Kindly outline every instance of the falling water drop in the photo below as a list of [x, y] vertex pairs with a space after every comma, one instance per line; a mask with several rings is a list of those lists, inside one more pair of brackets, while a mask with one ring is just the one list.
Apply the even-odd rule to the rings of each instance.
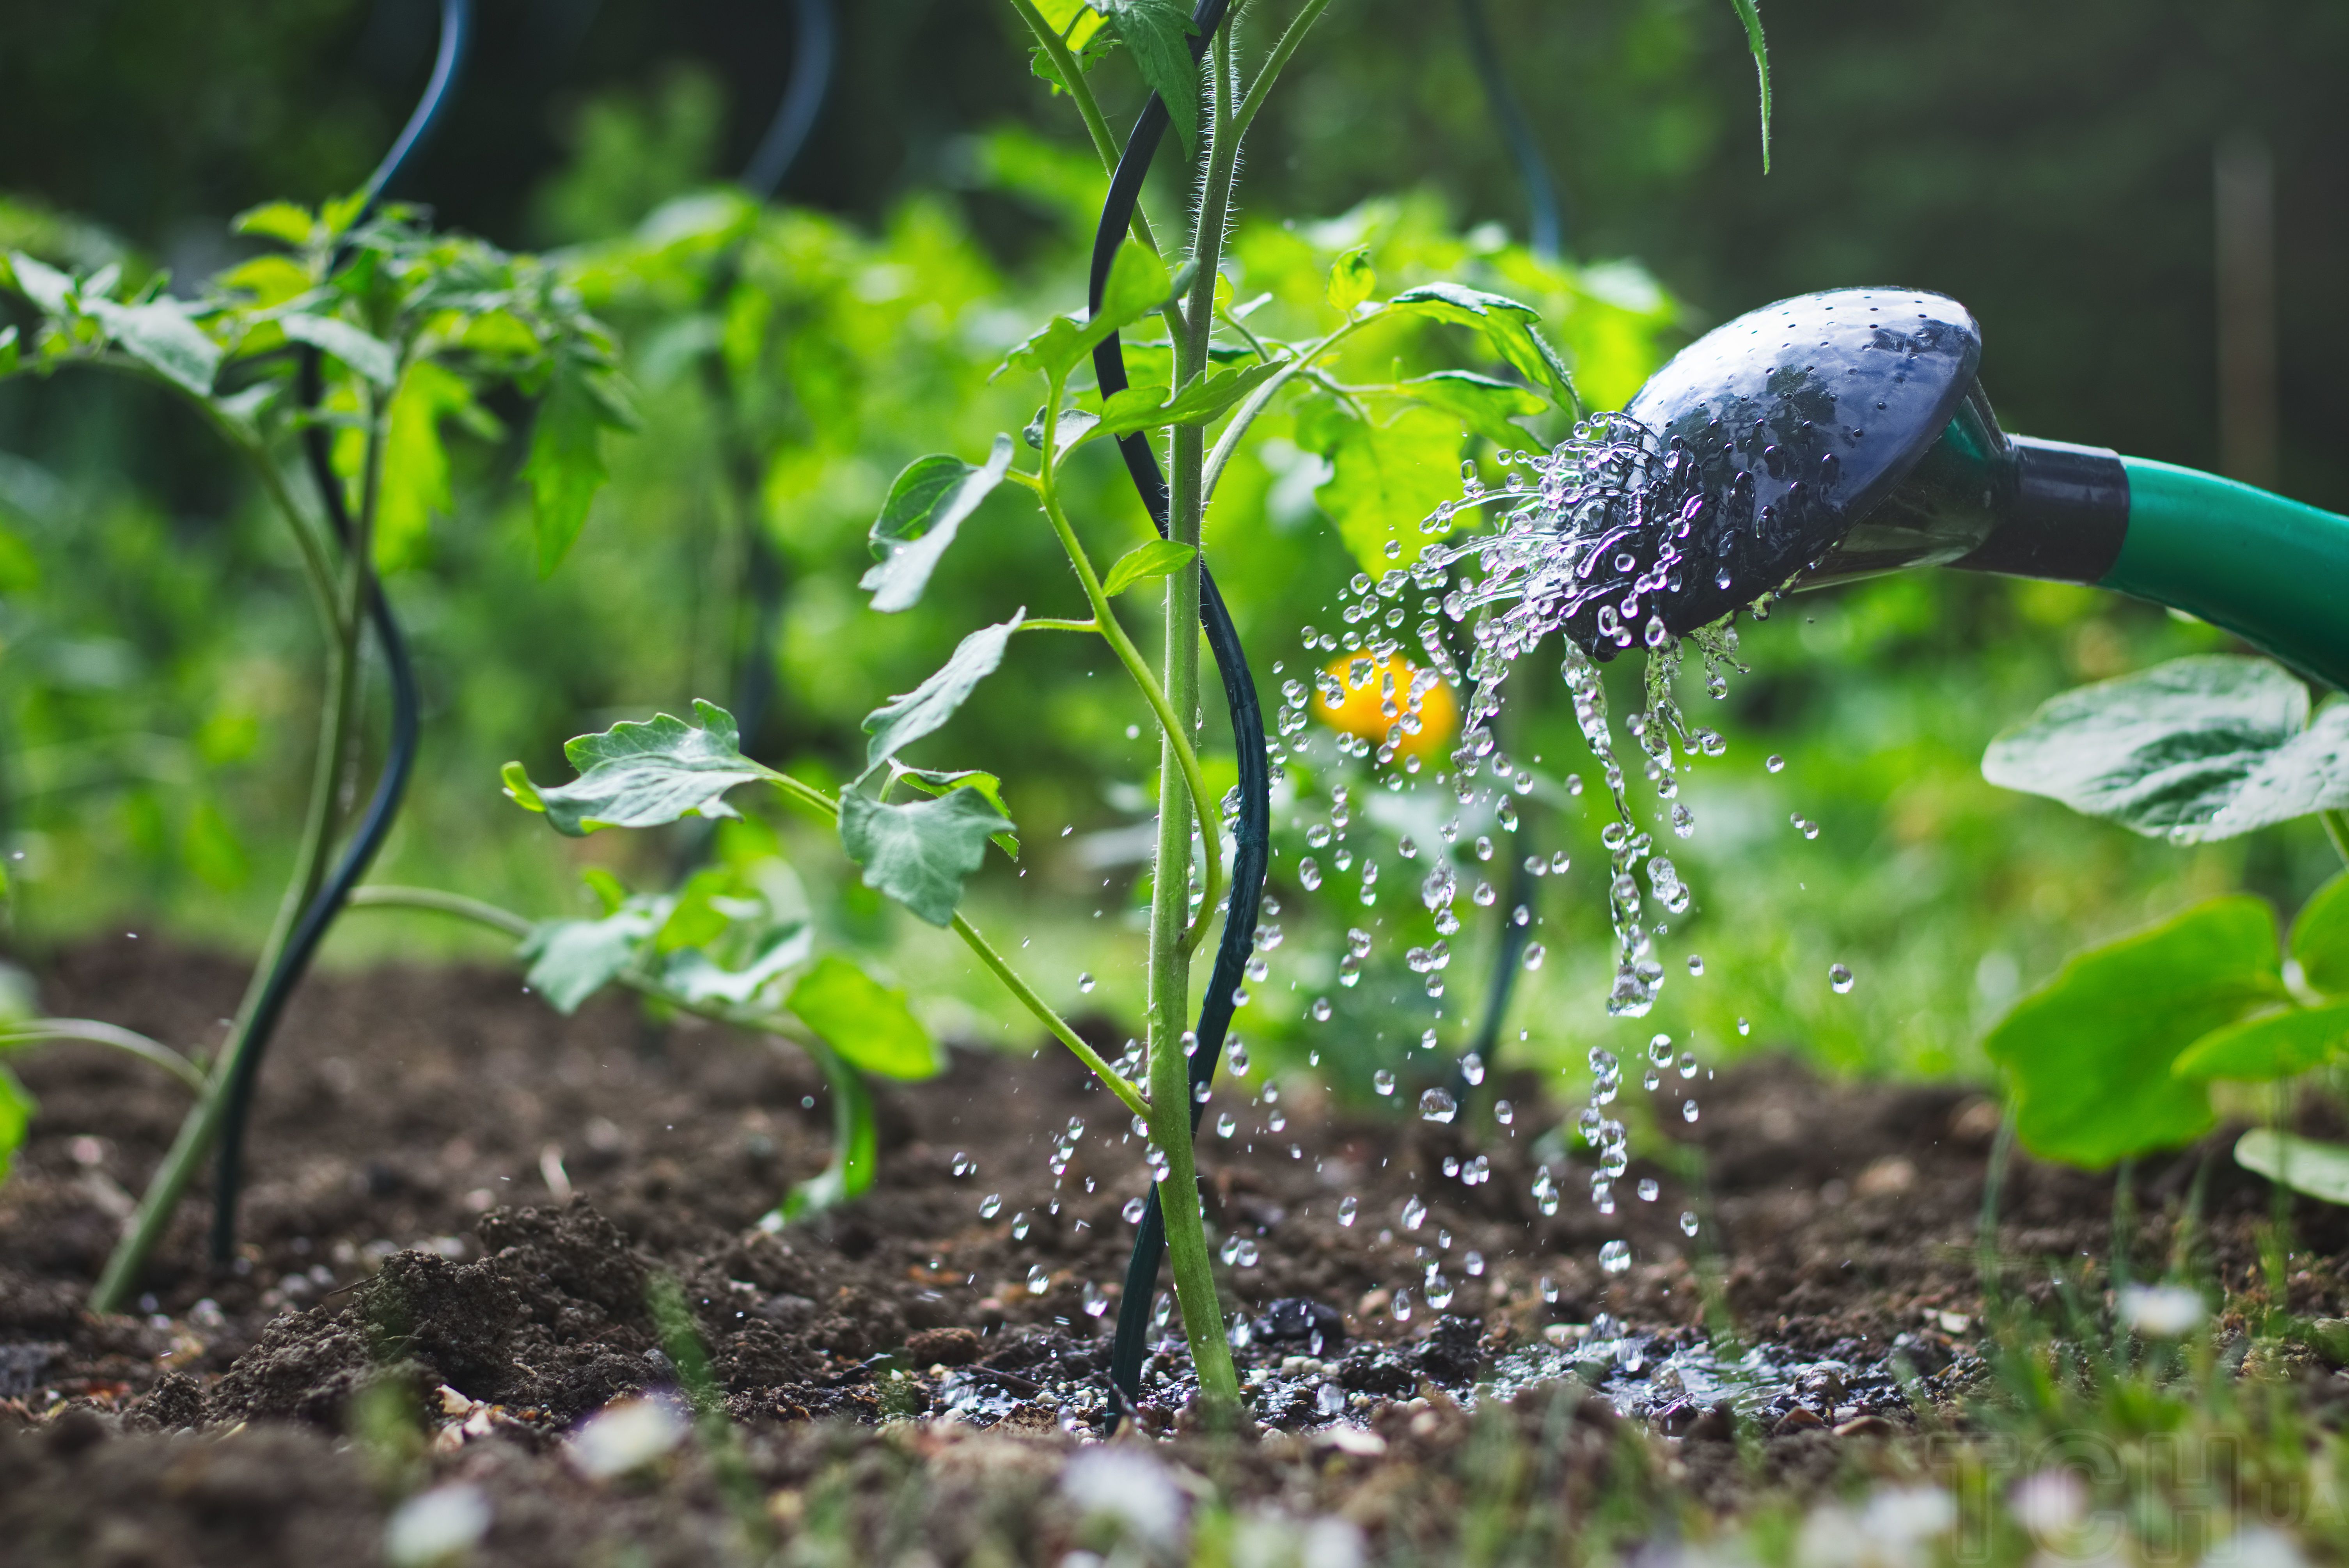
[[1219, 1116], [1216, 1125], [1216, 1130], [1219, 1138], [1228, 1140], [1234, 1136], [1237, 1128], [1237, 1119], [1231, 1112], [1225, 1112]]
[[1081, 972], [1077, 978], [1077, 988], [1081, 994], [1090, 994], [1095, 987], [1096, 982], [1094, 976], [1089, 973]]
[[1401, 1222], [1405, 1230], [1416, 1231], [1423, 1222], [1428, 1212], [1425, 1203], [1415, 1192], [1406, 1200], [1400, 1212]]
[[1031, 1224], [1030, 1217], [1025, 1211], [1016, 1213], [1011, 1225], [1011, 1233], [1014, 1239], [1024, 1240], [1030, 1232]]
[[1457, 1106], [1454, 1097], [1443, 1088], [1431, 1088], [1423, 1092], [1420, 1101], [1421, 1119], [1442, 1123], [1450, 1123], [1456, 1115]]
[[1547, 953], [1541, 943], [1529, 943], [1525, 951], [1522, 962], [1524, 968], [1528, 971], [1539, 970]]
[[1688, 971], [1692, 976], [1702, 976], [1705, 972], [1705, 965], [1701, 955], [1691, 954], [1687, 960]]
[[1628, 1243], [1619, 1239], [1605, 1243], [1599, 1251], [1599, 1261], [1603, 1270], [1609, 1274], [1622, 1274], [1629, 1269], [1630, 1263], [1630, 1252]]
[[1327, 997], [1317, 997], [1309, 1006], [1309, 1015], [1314, 1022], [1327, 1022], [1332, 1015], [1331, 1004]]
[[1660, 1185], [1654, 1178], [1642, 1178], [1637, 1184], [1637, 1192], [1640, 1199], [1643, 1202], [1654, 1202], [1660, 1195]]
[[983, 1199], [978, 1210], [981, 1219], [991, 1220], [1000, 1210], [1002, 1201], [1000, 1193], [990, 1193]]
[[1395, 1075], [1392, 1070], [1381, 1068], [1373, 1073], [1373, 1086], [1377, 1093], [1382, 1096], [1389, 1096], [1394, 1093], [1396, 1083]]
[[1683, 1211], [1679, 1219], [1680, 1227], [1684, 1234], [1693, 1237], [1698, 1233], [1699, 1223], [1697, 1215], [1692, 1211]]
[[1764, 767], [1767, 772], [1774, 775], [1783, 770], [1786, 763], [1782, 755], [1773, 754], [1765, 759]]
[[1847, 965], [1839, 962], [1831, 965], [1828, 973], [1831, 989], [1837, 995], [1848, 994], [1854, 988], [1855, 979], [1853, 973]]
[[1350, 1227], [1354, 1224], [1359, 1210], [1359, 1200], [1355, 1195], [1348, 1194], [1340, 1199], [1337, 1210], [1338, 1222], [1342, 1226]]
[[1146, 1208], [1146, 1202], [1143, 1197], [1137, 1196], [1129, 1200], [1123, 1206], [1121, 1212], [1128, 1224], [1139, 1224], [1143, 1218]]

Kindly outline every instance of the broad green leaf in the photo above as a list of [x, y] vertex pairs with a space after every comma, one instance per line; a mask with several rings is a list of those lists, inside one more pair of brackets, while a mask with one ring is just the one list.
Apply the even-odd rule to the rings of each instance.
[[2337, 1057], [2349, 1042], [2349, 1001], [2312, 1008], [2295, 1007], [2228, 1026], [2200, 1038], [2180, 1054], [2171, 1068], [2176, 1077], [2195, 1080], [2225, 1079], [2250, 1082], [2267, 1082], [2297, 1076]]
[[2135, 1154], [2181, 1144], [2206, 1131], [2213, 1119], [2206, 1086], [2172, 1076], [2175, 1058], [2202, 1037], [2285, 998], [2272, 917], [2262, 900], [2240, 895], [2209, 901], [2147, 931], [2073, 955], [2052, 981], [2020, 1002], [1984, 1040], [1985, 1052], [2007, 1072], [2015, 1099], [2017, 1136], [2039, 1156], [2095, 1170]]
[[[255, 305], [264, 308], [274, 307], [310, 292], [314, 285], [312, 276], [302, 265], [282, 253], [272, 253], [250, 258], [215, 277], [214, 286], [247, 294]], [[249, 352], [254, 345], [254, 338], [246, 338], [244, 347]]]
[[605, 406], [588, 384], [592, 371], [569, 354], [557, 354], [545, 397], [539, 407], [529, 455], [521, 475], [533, 492], [533, 524], [540, 576], [551, 575], [578, 537], [592, 501], [608, 476], [601, 450], [601, 429], [611, 420]]
[[1464, 370], [1442, 370], [1404, 381], [1400, 389], [1417, 401], [1455, 415], [1468, 428], [1508, 449], [1530, 440], [1530, 433], [1514, 420], [1544, 413], [1549, 406], [1546, 399], [1523, 386]]
[[2238, 1141], [2233, 1153], [2239, 1165], [2290, 1190], [2333, 1203], [2349, 1205], [2349, 1148], [2267, 1129], [2258, 1129], [2245, 1133]]
[[1188, 6], [1180, 0], [1090, 0], [1094, 9], [1102, 14], [1133, 57], [1143, 81], [1164, 101], [1171, 124], [1187, 150], [1196, 146], [1201, 75], [1188, 41], [1196, 31]]
[[831, 1161], [820, 1175], [795, 1187], [763, 1224], [798, 1222], [854, 1198], [870, 1189], [878, 1165], [877, 1121], [868, 1092], [855, 1071], [835, 1061], [823, 1063], [833, 1105], [835, 1145]]
[[1104, 430], [1116, 437], [1163, 426], [1206, 424], [1221, 416], [1250, 391], [1283, 370], [1286, 362], [1258, 362], [1245, 366], [1216, 368], [1194, 380], [1171, 397], [1155, 388], [1130, 387], [1106, 399], [1101, 421]]
[[2349, 997], [2349, 872], [2343, 872], [2326, 882], [2304, 903], [2291, 927], [2290, 949], [2308, 984], [2329, 995]]
[[[1063, 453], [1095, 432], [1100, 424], [1100, 417], [1090, 411], [1071, 407], [1061, 409], [1054, 423], [1056, 453]], [[1041, 450], [1043, 440], [1043, 409], [1040, 408], [1038, 414], [1022, 431], [1023, 439], [1031, 449]]]
[[[1309, 402], [1299, 421], [1298, 443], [1329, 458], [1333, 471], [1314, 491], [1317, 501], [1361, 569], [1376, 576], [1397, 565], [1409, 566], [1428, 544], [1421, 528], [1440, 502], [1458, 500], [1462, 441], [1455, 417], [1425, 407], [1404, 407], [1382, 427], [1373, 426], [1327, 397]], [[1388, 555], [1390, 542], [1400, 544], [1399, 554]]]
[[22, 1146], [38, 1104], [16, 1078], [5, 1068], [0, 1068], [0, 1181], [5, 1181], [12, 1166], [15, 1154]]
[[602, 987], [633, 965], [661, 923], [653, 901], [635, 898], [603, 918], [593, 920], [557, 920], [539, 923], [522, 942], [517, 954], [526, 965], [525, 982], [557, 1011], [568, 1016]]
[[1013, 825], [978, 789], [957, 788], [936, 799], [886, 805], [853, 789], [842, 796], [839, 831], [845, 851], [864, 868], [864, 883], [902, 903], [923, 921], [943, 927], [950, 924], [966, 880], [981, 863], [989, 837]]
[[128, 306], [99, 299], [85, 299], [82, 308], [98, 322], [118, 346], [169, 381], [199, 397], [209, 395], [223, 352], [176, 304], [159, 301]]
[[2142, 834], [2189, 844], [2222, 839], [2349, 802], [2349, 704], [2332, 704], [2308, 726], [2309, 695], [2300, 680], [2264, 658], [2201, 655], [2062, 693], [1992, 742], [1982, 765], [1985, 779], [2004, 788], [2047, 796], [2085, 814], [2106, 818]]
[[516, 763], [507, 765], [508, 792], [526, 809], [543, 811], [559, 832], [576, 837], [604, 827], [647, 827], [673, 821], [686, 816], [722, 817], [735, 814], [721, 799], [727, 789], [771, 775], [771, 771], [741, 755], [734, 719], [724, 709], [699, 699], [694, 704], [696, 726], [663, 713], [648, 722], [626, 721], [603, 733], [575, 738], [565, 745], [565, 755], [580, 774], [570, 785], [541, 787], [531, 783]]
[[1112, 597], [1145, 580], [1168, 575], [1188, 564], [1197, 555], [1195, 547], [1164, 539], [1154, 539], [1134, 548], [1114, 562], [1102, 583], [1103, 593]]
[[443, 420], [455, 418], [485, 433], [496, 430], [495, 422], [478, 406], [465, 379], [432, 360], [412, 361], [402, 376], [388, 415], [376, 531], [376, 553], [378, 569], [388, 573], [423, 562], [434, 518], [448, 516], [453, 509], [449, 461], [440, 429]]
[[278, 324], [290, 339], [314, 346], [337, 359], [379, 388], [390, 388], [398, 372], [397, 351], [382, 340], [336, 317], [297, 313], [278, 317]]
[[689, 876], [670, 900], [669, 908], [654, 938], [654, 951], [662, 954], [704, 946], [723, 937], [732, 924], [732, 916], [715, 902], [732, 887], [733, 880], [724, 870], [705, 869]]
[[863, 727], [871, 736], [867, 756], [867, 771], [878, 766], [905, 746], [938, 729], [954, 715], [978, 682], [999, 667], [1010, 637], [1024, 618], [1024, 607], [1009, 621], [983, 628], [966, 636], [946, 664], [910, 693], [903, 694], [866, 716]]
[[1537, 329], [1537, 313], [1519, 302], [1449, 282], [1437, 282], [1408, 290], [1387, 302], [1391, 307], [1450, 324], [1474, 327], [1484, 334], [1495, 353], [1531, 382], [1545, 388], [1558, 406], [1570, 411], [1580, 409], [1581, 399], [1561, 358]]
[[917, 459], [898, 475], [869, 534], [878, 564], [865, 573], [858, 585], [873, 593], [872, 609], [895, 614], [917, 603], [936, 566], [963, 522], [1000, 483], [1010, 464], [1014, 449], [1009, 435], [998, 435], [985, 467], [974, 467], [953, 456], [936, 455]]
[[1162, 258], [1134, 239], [1128, 238], [1122, 242], [1104, 283], [1102, 303], [1092, 325], [1105, 323], [1119, 328], [1167, 304], [1174, 286]]
[[1760, 128], [1763, 170], [1766, 176], [1770, 170], [1771, 80], [1766, 42], [1756, 0], [1731, 0], [1732, 5], [1744, 26], [1758, 76]]
[[[890, 765], [892, 780], [901, 780], [931, 795], [940, 795], [956, 789], [977, 789], [1009, 821], [1009, 812], [1002, 795], [1000, 779], [993, 773], [974, 769], [952, 771], [909, 769], [893, 760]], [[1020, 846], [1016, 831], [1008, 828], [992, 835], [992, 840], [1010, 859], [1018, 860]]]
[[905, 992], [886, 988], [843, 956], [826, 955], [795, 983], [785, 1002], [788, 1008], [855, 1068], [889, 1078], [909, 1081], [935, 1077], [941, 1066], [936, 1043], [907, 1007]]
[[1328, 304], [1342, 315], [1350, 315], [1356, 307], [1371, 297], [1376, 287], [1376, 273], [1371, 262], [1368, 245], [1357, 245], [1340, 253], [1332, 263], [1325, 293]]
[[805, 964], [812, 954], [814, 933], [804, 923], [778, 927], [764, 934], [749, 962], [739, 968], [726, 968], [698, 948], [673, 953], [661, 966], [657, 978], [664, 988], [689, 1001], [701, 1004], [747, 1005], [779, 976]]
[[250, 209], [237, 215], [231, 222], [234, 232], [274, 238], [292, 246], [304, 246], [311, 240], [317, 221], [310, 212], [295, 204], [281, 201], [265, 203]]

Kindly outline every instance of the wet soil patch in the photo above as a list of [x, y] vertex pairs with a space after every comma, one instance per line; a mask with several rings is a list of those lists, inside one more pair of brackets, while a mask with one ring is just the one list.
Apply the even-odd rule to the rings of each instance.
[[[204, 1208], [187, 1204], [131, 1316], [95, 1319], [79, 1305], [185, 1105], [176, 1085], [95, 1047], [58, 1046], [20, 1061], [41, 1114], [0, 1200], [0, 1539], [56, 1542], [55, 1562], [367, 1561], [393, 1498], [429, 1476], [470, 1478], [498, 1500], [491, 1561], [577, 1561], [589, 1542], [644, 1541], [656, 1562], [736, 1528], [702, 1460], [678, 1459], [667, 1487], [597, 1488], [564, 1463], [564, 1434], [615, 1400], [677, 1386], [646, 1301], [656, 1275], [680, 1283], [759, 1485], [778, 1499], [844, 1465], [925, 1477], [922, 1506], [954, 1540], [984, 1536], [1011, 1497], [1041, 1496], [1103, 1414], [1107, 1335], [1146, 1169], [1121, 1109], [1061, 1054], [955, 1054], [946, 1077], [883, 1094], [884, 1167], [877, 1190], [843, 1211], [776, 1234], [758, 1223], [787, 1185], [823, 1168], [830, 1129], [819, 1076], [789, 1049], [691, 1021], [655, 1025], [618, 1000], [558, 1018], [503, 971], [392, 968], [313, 982], [290, 1011], [260, 1096], [242, 1257], [225, 1273], [202, 1263]], [[1506, 1127], [1480, 1100], [1447, 1124], [1340, 1109], [1295, 1085], [1267, 1104], [1259, 1075], [1218, 1088], [1235, 1134], [1204, 1140], [1200, 1164], [1260, 1428], [1243, 1488], [1303, 1490], [1367, 1528], [1412, 1535], [1482, 1418], [1557, 1423], [1602, 1448], [1633, 1418], [1702, 1480], [1708, 1440], [1763, 1433], [1770, 1476], [1829, 1474], [1837, 1449], [1912, 1419], [1897, 1376], [1948, 1395], [1977, 1372], [1979, 1219], [1996, 1108], [1962, 1087], [1829, 1084], [1786, 1057], [1759, 1056], [1702, 1084], [1700, 1120], [1659, 1118], [1674, 1144], [1641, 1146], [1609, 1216], [1588, 1202], [1588, 1150], [1549, 1159], [1562, 1190], [1553, 1213], [1535, 1193], [1537, 1140], [1570, 1109], [1526, 1075], [1486, 1086], [1517, 1108]], [[201, 953], [119, 939], [67, 951], [43, 966], [47, 1009], [107, 1017], [181, 1045], [217, 1040], [243, 968]], [[2201, 1172], [2199, 1246], [2231, 1287], [2254, 1285], [2269, 1190], [2231, 1165], [2222, 1138], [2137, 1171], [2136, 1255], [2158, 1269]], [[2111, 1181], [2016, 1160], [2005, 1177], [1993, 1257], [2012, 1288], [2040, 1295], [2112, 1244]], [[2342, 1314], [2343, 1212], [2302, 1205], [2293, 1311]], [[1171, 1327], [1151, 1361], [1139, 1424], [1162, 1435], [1184, 1429], [1188, 1363]], [[347, 1436], [387, 1418], [425, 1446], [394, 1474]], [[151, 1493], [172, 1501], [125, 1534], [114, 1502]], [[1167, 1450], [1213, 1469], [1216, 1441], [1189, 1435]], [[1361, 1501], [1371, 1476], [1402, 1468], [1385, 1504]], [[1598, 1250], [1628, 1238], [1634, 1264], [1609, 1274]], [[976, 1427], [1010, 1447], [975, 1458]], [[989, 1499], [957, 1515], [958, 1487]]]

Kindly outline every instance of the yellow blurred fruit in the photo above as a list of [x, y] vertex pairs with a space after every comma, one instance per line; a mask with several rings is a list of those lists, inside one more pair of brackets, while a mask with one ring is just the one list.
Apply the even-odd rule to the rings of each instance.
[[[1343, 701], [1332, 704], [1324, 692], [1318, 692], [1309, 705], [1314, 717], [1331, 727], [1382, 745], [1408, 710], [1408, 694], [1418, 669], [1399, 655], [1391, 655], [1381, 669], [1372, 655], [1347, 654], [1330, 662], [1326, 671], [1347, 688]], [[1424, 757], [1440, 754], [1451, 746], [1458, 727], [1458, 702], [1451, 687], [1439, 677], [1422, 697], [1417, 711], [1420, 726], [1415, 734], [1406, 726], [1396, 748], [1398, 755]], [[1357, 686], [1351, 678], [1357, 662], [1371, 665], [1368, 682]]]

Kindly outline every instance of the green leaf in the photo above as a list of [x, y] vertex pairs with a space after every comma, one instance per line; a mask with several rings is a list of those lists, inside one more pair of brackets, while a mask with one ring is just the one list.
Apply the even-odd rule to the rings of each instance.
[[1286, 361], [1257, 362], [1245, 366], [1216, 368], [1191, 382], [1171, 397], [1155, 388], [1130, 387], [1106, 399], [1102, 418], [1102, 429], [1116, 437], [1162, 426], [1206, 424], [1221, 416], [1247, 394], [1284, 369]]
[[878, 1076], [905, 1082], [935, 1077], [942, 1065], [936, 1041], [907, 1007], [905, 992], [886, 988], [843, 956], [827, 954], [794, 984], [785, 1006], [853, 1066]]
[[1376, 272], [1371, 262], [1370, 246], [1357, 245], [1340, 254], [1332, 263], [1325, 294], [1328, 304], [1342, 315], [1349, 315], [1375, 291]]
[[10, 325], [0, 329], [0, 377], [15, 373], [20, 363], [19, 335], [17, 326]]
[[2258, 1129], [2245, 1133], [2238, 1141], [2233, 1153], [2239, 1165], [2290, 1190], [2333, 1203], [2349, 1205], [2349, 1149], [2267, 1129]]
[[1531, 433], [1513, 421], [1545, 412], [1549, 406], [1544, 398], [1525, 387], [1464, 370], [1437, 371], [1402, 382], [1400, 389], [1418, 402], [1454, 414], [1473, 431], [1508, 449], [1528, 440]]
[[590, 505], [608, 476], [601, 449], [601, 428], [618, 422], [607, 400], [597, 396], [589, 380], [595, 373], [570, 354], [556, 355], [549, 387], [539, 407], [529, 455], [521, 475], [533, 493], [533, 527], [540, 575], [549, 576], [567, 553], [584, 526]]
[[735, 815], [721, 796], [739, 784], [772, 776], [771, 771], [740, 755], [735, 721], [724, 709], [698, 699], [694, 705], [697, 726], [663, 713], [648, 722], [626, 721], [605, 732], [576, 738], [565, 744], [565, 755], [580, 774], [570, 785], [535, 787], [514, 763], [507, 765], [508, 793], [527, 809], [543, 810], [558, 831], [577, 838], [602, 827], [652, 827], [694, 814], [712, 818]]
[[232, 222], [232, 232], [276, 239], [291, 246], [305, 246], [312, 239], [316, 221], [310, 212], [295, 204], [281, 201], [265, 203], [250, 209], [237, 215]]
[[2035, 1155], [2099, 1169], [2119, 1159], [2187, 1142], [2208, 1129], [2213, 1119], [2205, 1086], [2172, 1076], [2176, 1057], [2202, 1037], [2285, 998], [2271, 913], [2260, 899], [2238, 894], [2200, 904], [2147, 931], [2073, 955], [2052, 981], [2020, 1002], [1984, 1040], [1985, 1052], [2005, 1069], [2013, 1088], [2018, 1138]]
[[1167, 304], [1174, 287], [1164, 261], [1154, 252], [1130, 237], [1122, 242], [1104, 283], [1102, 304], [1088, 326], [1120, 328]]
[[336, 317], [298, 313], [278, 317], [278, 324], [289, 338], [313, 346], [333, 356], [379, 388], [389, 388], [399, 372], [397, 351], [378, 338]]
[[2201, 655], [2062, 693], [1992, 742], [1982, 765], [1985, 779], [2004, 788], [2047, 796], [2085, 814], [2106, 818], [2142, 834], [2189, 844], [2222, 839], [2349, 802], [2349, 703], [2330, 705], [2308, 726], [2309, 694], [2300, 680], [2264, 658]]
[[871, 736], [867, 756], [867, 772], [909, 744], [940, 728], [960, 707], [978, 682], [999, 667], [1010, 637], [1024, 618], [1024, 607], [1009, 621], [976, 631], [963, 639], [947, 663], [912, 691], [895, 697], [866, 716], [863, 727]]
[[210, 394], [223, 351], [174, 303], [157, 301], [128, 306], [96, 298], [83, 301], [84, 311], [99, 323], [115, 345], [169, 381], [200, 398]]
[[[1298, 442], [1331, 460], [1331, 475], [1316, 489], [1314, 497], [1362, 570], [1376, 576], [1398, 565], [1409, 567], [1428, 543], [1421, 527], [1440, 502], [1456, 500], [1460, 492], [1461, 433], [1454, 416], [1424, 407], [1405, 406], [1381, 428], [1355, 416], [1330, 397], [1309, 399], [1299, 411]], [[1390, 558], [1386, 547], [1400, 542], [1402, 552]]]
[[1756, 0], [1731, 0], [1731, 5], [1744, 26], [1751, 53], [1756, 66], [1759, 88], [1759, 108], [1763, 169], [1766, 176], [1770, 167], [1771, 81], [1766, 42]]
[[1102, 583], [1103, 594], [1113, 597], [1144, 580], [1168, 575], [1188, 564], [1198, 553], [1194, 546], [1163, 539], [1154, 539], [1130, 551], [1114, 562]]
[[698, 948], [673, 953], [661, 966], [657, 978], [661, 986], [692, 1003], [746, 1006], [780, 975], [806, 963], [812, 954], [814, 934], [804, 923], [776, 926], [761, 936], [747, 964], [739, 968], [725, 968]]
[[633, 965], [661, 923], [653, 901], [634, 898], [605, 917], [593, 920], [559, 920], [538, 923], [522, 941], [517, 954], [526, 965], [525, 983], [560, 1014], [571, 1015], [594, 994]]
[[15, 286], [46, 315], [67, 319], [76, 313], [78, 292], [72, 276], [21, 252], [12, 252], [7, 258]]
[[0, 1181], [5, 1181], [13, 1164], [14, 1156], [22, 1146], [38, 1104], [16, 1078], [5, 1068], [0, 1068]]
[[1196, 32], [1188, 7], [1178, 0], [1090, 0], [1094, 9], [1103, 15], [1133, 57], [1143, 80], [1165, 102], [1171, 124], [1187, 150], [1196, 147], [1201, 75], [1188, 41]]
[[2349, 872], [2343, 872], [2325, 883], [2302, 905], [2292, 926], [2290, 950], [2308, 984], [2329, 995], [2349, 996]]
[[441, 421], [453, 417], [477, 428], [486, 422], [494, 427], [462, 377], [432, 360], [417, 360], [403, 374], [388, 414], [376, 530], [376, 554], [378, 569], [386, 573], [424, 562], [433, 519], [450, 515], [453, 509], [449, 460], [440, 430]]
[[864, 868], [864, 883], [902, 903], [923, 921], [943, 927], [950, 924], [967, 878], [980, 866], [989, 837], [1013, 825], [978, 789], [957, 788], [936, 799], [887, 805], [852, 789], [842, 797], [839, 832], [845, 851]]
[[[956, 789], [978, 789], [1009, 821], [1009, 814], [1001, 792], [1000, 779], [995, 774], [977, 769], [952, 771], [910, 769], [893, 760], [890, 765], [893, 780], [902, 780], [928, 794], [940, 795]], [[992, 835], [992, 840], [1009, 858], [1017, 860], [1020, 850], [1017, 832], [1008, 828]]]
[[895, 614], [916, 604], [938, 562], [965, 521], [1000, 483], [1010, 464], [1015, 448], [1009, 435], [998, 435], [985, 466], [976, 468], [948, 454], [918, 458], [898, 475], [869, 534], [878, 564], [864, 573], [858, 585], [873, 593], [872, 609]]
[[2349, 1001], [2311, 1008], [2295, 1007], [2223, 1027], [2201, 1037], [2181, 1053], [2171, 1068], [2177, 1078], [2197, 1080], [2224, 1079], [2249, 1082], [2268, 1082], [2298, 1076], [2336, 1057], [2349, 1041]]
[[714, 902], [731, 889], [733, 879], [723, 870], [705, 869], [691, 875], [671, 899], [667, 915], [654, 936], [654, 951], [662, 954], [704, 946], [724, 935], [732, 924], [732, 917]]
[[1470, 326], [1483, 333], [1495, 353], [1531, 382], [1546, 389], [1559, 407], [1577, 412], [1582, 401], [1561, 358], [1537, 329], [1537, 313], [1520, 302], [1448, 282], [1437, 282], [1408, 290], [1388, 301], [1389, 307], [1454, 325]]

